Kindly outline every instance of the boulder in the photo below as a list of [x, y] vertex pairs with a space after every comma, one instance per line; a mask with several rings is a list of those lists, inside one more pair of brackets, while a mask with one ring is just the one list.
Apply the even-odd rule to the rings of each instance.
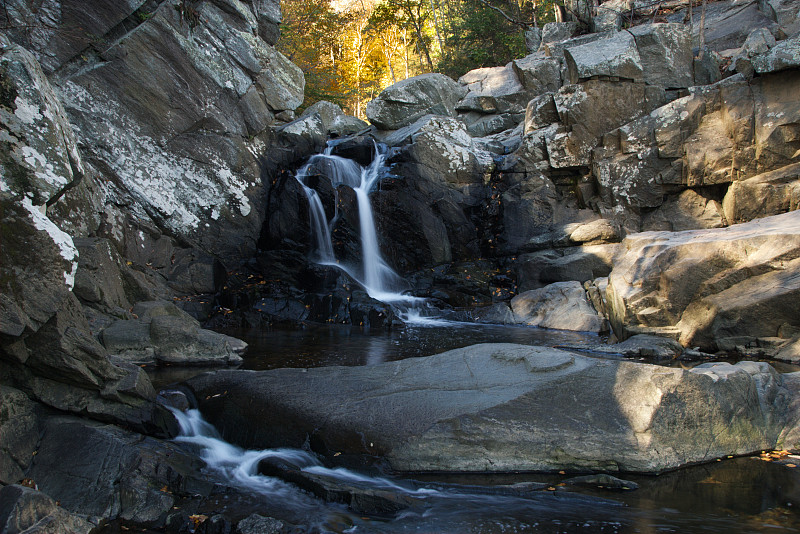
[[468, 90], [443, 74], [431, 73], [410, 78], [397, 83], [385, 89], [372, 101], [366, 106], [366, 113], [368, 120], [378, 128], [388, 130], [394, 130], [411, 124], [425, 115], [432, 114], [452, 117], [456, 114], [455, 109], [456, 105], [466, 94]]
[[128, 267], [118, 252], [108, 240], [100, 238], [80, 238], [73, 241], [79, 253], [78, 269], [76, 273], [74, 293], [82, 302], [92, 305], [98, 309], [119, 315], [130, 309], [131, 304], [127, 296], [122, 272], [127, 271]]
[[546, 93], [532, 99], [527, 105], [524, 126], [524, 132], [526, 135], [559, 121], [558, 113], [552, 93]]
[[765, 0], [760, 3], [760, 7], [766, 16], [777, 22], [784, 34], [792, 36], [800, 32], [800, 6], [791, 0]]
[[600, 277], [606, 276], [610, 273], [613, 262], [614, 255], [617, 249], [617, 245], [592, 245], [579, 247], [559, 248], [520, 255], [514, 265], [514, 269], [520, 291], [526, 291], [540, 288], [553, 283], [571, 281], [585, 282]]
[[744, 180], [732, 182], [723, 200], [722, 205], [726, 219], [730, 224], [744, 222], [757, 218], [781, 213], [798, 209], [800, 205], [800, 162]]
[[690, 370], [591, 358], [550, 348], [487, 343], [424, 358], [414, 358], [365, 367], [335, 367], [304, 369], [280, 369], [262, 372], [219, 371], [190, 379], [187, 384], [199, 400], [202, 412], [227, 439], [249, 447], [285, 447], [310, 443], [313, 449], [335, 459], [338, 452], [384, 456], [392, 469], [402, 471], [498, 472], [559, 470], [656, 473], [683, 465], [773, 448], [789, 420], [788, 394], [780, 376], [769, 364], [750, 362], [705, 364]]
[[642, 218], [642, 231], [660, 230], [679, 231], [709, 228], [719, 228], [727, 225], [730, 220], [723, 213], [723, 206], [721, 202], [702, 190], [687, 189], [676, 196], [671, 196], [657, 209], [649, 213]]
[[113, 519], [119, 518], [141, 522], [154, 522], [164, 518], [175, 502], [174, 493], [191, 492], [201, 494], [210, 491], [210, 485], [197, 479], [195, 474], [200, 462], [188, 455], [175, 445], [118, 428], [73, 417], [58, 416], [49, 418], [43, 425], [42, 440], [30, 471], [30, 477], [35, 480], [41, 490], [56, 499], [65, 510], [96, 518]]
[[541, 288], [523, 292], [514, 297], [511, 301], [511, 307], [517, 324], [564, 330], [595, 332], [608, 331], [604, 320], [598, 315], [587, 298], [582, 283], [577, 281], [570, 282], [557, 282]]
[[626, 31], [618, 32], [607, 38], [586, 44], [568, 48], [564, 51], [569, 83], [574, 84], [594, 77], [605, 76], [634, 81], [644, 81], [644, 71], [642, 61], [633, 35]]
[[236, 532], [239, 534], [279, 534], [285, 531], [286, 525], [283, 521], [253, 513], [238, 523]]
[[752, 62], [755, 72], [762, 74], [772, 72], [776, 72], [800, 67], [800, 35], [779, 42], [769, 50], [753, 57]]
[[[531, 86], [530, 90], [521, 82], [526, 73], [514, 67], [513, 62], [503, 67], [486, 67], [473, 70], [460, 77], [458, 82], [469, 90], [464, 99], [468, 101], [480, 101], [489, 98], [494, 104], [494, 111], [502, 113], [522, 113], [527, 102], [534, 95], [533, 91], [544, 92], [547, 86], [554, 83], [546, 80], [537, 81], [537, 77], [546, 77], [553, 72], [547, 68], [553, 66], [549, 63], [543, 65], [541, 69], [537, 69], [535, 65], [530, 65], [531, 71], [527, 80]], [[472, 103], [471, 107], [478, 107]]]
[[687, 26], [683, 24], [669, 24], [659, 23], [638, 25], [629, 30], [633, 36], [639, 55], [643, 71], [643, 78], [646, 83], [670, 89], [686, 88], [694, 85], [692, 66], [693, 57], [692, 52], [691, 35]]
[[[705, 34], [705, 44], [708, 49], [717, 52], [741, 47], [751, 32], [759, 28], [765, 28], [774, 34], [778, 32], [778, 25], [759, 9], [760, 0], [751, 0], [743, 2], [738, 2], [734, 0], [727, 0], [720, 2], [709, 2], [706, 7]], [[695, 23], [692, 29], [693, 35], [693, 45], [698, 47], [700, 27], [698, 10], [695, 10]], [[685, 12], [681, 11], [667, 18], [668, 22], [682, 23]]]
[[95, 530], [96, 525], [91, 523], [84, 518], [70, 513], [61, 507], [59, 502], [38, 490], [19, 485], [0, 486], [0, 529], [7, 534], [89, 534]]
[[570, 21], [568, 22], [552, 22], [545, 24], [542, 28], [542, 36], [541, 40], [542, 46], [551, 43], [561, 42], [571, 38], [577, 33], [578, 27], [578, 22]]
[[610, 275], [607, 293], [610, 318], [616, 334], [622, 339], [644, 327], [674, 333], [686, 347], [699, 347], [706, 352], [775, 336], [782, 325], [798, 326], [796, 299], [800, 290], [800, 265], [797, 252], [800, 241], [800, 211], [758, 219], [726, 228], [677, 232], [648, 232], [630, 235], [623, 241], [621, 252]]
[[131, 363], [155, 363], [189, 365], [217, 365], [236, 364], [242, 361], [241, 354], [248, 345], [238, 339], [201, 328], [198, 321], [169, 302], [159, 301], [139, 302], [131, 310], [136, 319], [116, 321], [101, 332], [101, 339], [105, 347], [111, 354]]
[[523, 87], [532, 96], [536, 96], [550, 92], [556, 91], [561, 85], [561, 75], [559, 62], [555, 59], [546, 57], [543, 53], [537, 53], [513, 61], [511, 65]]
[[612, 354], [621, 354], [627, 357], [638, 357], [656, 360], [673, 360], [679, 357], [683, 352], [683, 348], [676, 340], [666, 337], [655, 336], [646, 334], [637, 334], [619, 343], [608, 345], [597, 346], [592, 348], [593, 352]]

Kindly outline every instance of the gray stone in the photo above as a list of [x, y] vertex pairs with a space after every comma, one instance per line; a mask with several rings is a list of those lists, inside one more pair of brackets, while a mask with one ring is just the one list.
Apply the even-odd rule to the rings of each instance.
[[140, 320], [118, 320], [102, 331], [101, 336], [102, 343], [109, 353], [131, 363], [144, 364], [152, 364], [156, 362], [155, 350], [150, 335], [150, 325]]
[[693, 58], [693, 68], [694, 84], [699, 86], [712, 84], [717, 82], [721, 79], [720, 65], [720, 59], [717, 53], [706, 49], [701, 57], [697, 58]]
[[[773, 448], [789, 422], [788, 393], [779, 374], [766, 363], [706, 364], [690, 370], [591, 358], [546, 347], [490, 344], [469, 347], [426, 358], [415, 358], [366, 367], [334, 367], [310, 369], [281, 369], [263, 372], [222, 371], [193, 378], [187, 384], [201, 403], [201, 410], [226, 438], [248, 447], [299, 446], [313, 434], [312, 447], [327, 454], [363, 453], [385, 457], [392, 469], [403, 471], [468, 471], [485, 472], [577, 470], [614, 472], [659, 472], [683, 465]], [[246, 422], [255, 420], [264, 422], [256, 428]], [[295, 415], [300, 408], [305, 416], [299, 422]]]
[[560, 248], [520, 255], [514, 267], [520, 292], [540, 288], [556, 282], [576, 281], [583, 282], [606, 276], [610, 273], [614, 257], [618, 249], [617, 245], [592, 245], [580, 247]]
[[535, 53], [539, 48], [541, 43], [542, 37], [542, 32], [540, 28], [536, 27], [528, 27], [525, 31], [524, 35], [525, 39], [526, 48], [529, 53]]
[[615, 243], [621, 240], [620, 230], [613, 222], [606, 219], [597, 219], [597, 220], [582, 224], [578, 223], [573, 225], [569, 232], [569, 238], [571, 242], [578, 244], [602, 244]]
[[564, 52], [568, 73], [569, 82], [574, 84], [580, 81], [600, 76], [614, 77], [627, 80], [638, 81], [644, 81], [644, 74], [643, 65], [633, 35], [627, 31], [623, 31], [606, 38], [588, 44], [567, 48]]
[[788, 36], [792, 36], [800, 32], [800, 6], [792, 0], [761, 0], [759, 7], [767, 16], [779, 24], [784, 34]]
[[643, 77], [645, 82], [651, 85], [657, 85], [667, 88], [686, 88], [695, 84], [692, 71], [692, 52], [691, 33], [684, 24], [664, 24], [660, 23], [635, 26], [629, 30], [634, 37], [644, 73]]
[[624, 340], [626, 333], [643, 326], [672, 330], [685, 347], [699, 347], [706, 352], [715, 352], [718, 345], [733, 336], [752, 339], [774, 336], [782, 324], [798, 326], [796, 301], [800, 285], [800, 260], [796, 259], [800, 234], [800, 211], [758, 219], [725, 228], [679, 232], [650, 232], [628, 236], [622, 244], [625, 253], [618, 258], [610, 275], [607, 294], [610, 318], [617, 336]]
[[564, 51], [569, 48], [580, 46], [606, 39], [615, 34], [614, 32], [606, 32], [602, 33], [593, 33], [572, 38], [565, 41], [561, 41], [543, 44], [542, 47], [546, 55], [560, 61], [565, 57]]
[[94, 531], [96, 526], [80, 516], [67, 512], [53, 499], [47, 495], [34, 489], [19, 485], [0, 486], [0, 530], [6, 534], [88, 534]]
[[131, 304], [127, 296], [122, 271], [128, 269], [127, 265], [109, 240], [100, 238], [80, 238], [73, 241], [79, 253], [78, 269], [76, 273], [74, 292], [82, 302], [90, 304], [104, 311], [118, 314], [131, 308]]
[[789, 69], [795, 69], [800, 66], [800, 34], [790, 39], [785, 40], [778, 43], [772, 48], [769, 51], [753, 57], [752, 62], [755, 72], [762, 74], [772, 72], [776, 72]]
[[491, 324], [515, 324], [516, 322], [514, 315], [510, 307], [505, 303], [496, 303], [489, 306], [472, 311], [472, 316], [475, 322]]
[[622, 13], [626, 11], [630, 12], [630, 0], [607, 0], [597, 7], [597, 14], [592, 19], [593, 32], [613, 32], [621, 30], [623, 22], [622, 17]]
[[149, 326], [150, 335], [155, 352], [155, 357], [159, 362], [173, 364], [209, 365], [230, 364], [240, 363], [243, 359], [239, 355], [247, 345], [243, 342], [234, 338], [208, 330], [199, 328], [199, 324], [194, 320], [190, 322], [182, 318], [164, 315], [153, 318]]
[[666, 337], [662, 337], [644, 334], [637, 334], [620, 343], [592, 348], [597, 352], [604, 353], [613, 353], [622, 354], [628, 357], [639, 357], [657, 360], [674, 360], [682, 354], [683, 348], [676, 340]]
[[541, 40], [542, 46], [551, 43], [564, 41], [574, 36], [578, 29], [578, 23], [570, 21], [572, 22], [553, 22], [545, 24], [542, 29], [542, 36]]
[[553, 123], [558, 122], [559, 118], [554, 99], [552, 94], [547, 93], [536, 97], [529, 102], [526, 111], [524, 126], [524, 132], [526, 136], [538, 129], [546, 127]]
[[273, 518], [264, 516], [254, 513], [239, 522], [237, 526], [237, 534], [279, 534], [283, 532], [286, 526], [284, 522]]
[[[705, 36], [705, 43], [707, 48], [716, 52], [741, 47], [751, 32], [758, 28], [767, 28], [773, 35], [778, 29], [778, 25], [758, 9], [758, 1], [752, 0], [744, 2], [727, 0], [720, 2], [709, 2], [706, 7]], [[699, 10], [695, 9], [694, 16], [695, 23], [692, 29], [693, 33], [693, 46], [699, 46], [700, 18]], [[682, 23], [686, 12], [682, 10], [669, 17], [667, 21]]]
[[596, 487], [603, 489], [620, 490], [635, 490], [640, 487], [634, 482], [617, 478], [613, 476], [605, 474], [596, 474], [594, 475], [587, 475], [570, 478], [565, 481], [566, 484], [583, 486]]
[[581, 282], [557, 282], [541, 288], [523, 292], [511, 299], [511, 306], [517, 323], [548, 328], [577, 331], [600, 332], [608, 330], [604, 320], [598, 315], [587, 298]]
[[782, 213], [800, 208], [800, 162], [744, 180], [733, 182], [729, 187], [723, 200], [722, 205], [727, 222], [731, 224], [749, 221], [756, 218]]
[[502, 113], [519, 113], [524, 111], [524, 107], [531, 96], [545, 90], [552, 83], [545, 80], [537, 81], [537, 76], [546, 77], [550, 72], [545, 64], [542, 71], [531, 65], [532, 72], [528, 72], [527, 80], [531, 87], [524, 86], [522, 80], [526, 73], [522, 70], [515, 68], [513, 62], [501, 67], [489, 67], [472, 70], [459, 78], [459, 83], [465, 86], [469, 91], [466, 98], [490, 97], [494, 100], [496, 111]]
[[561, 77], [560, 66], [558, 60], [546, 57], [541, 53], [536, 53], [513, 61], [511, 65], [524, 88], [529, 92], [531, 96], [535, 96], [549, 92], [556, 91], [561, 85]]
[[466, 94], [468, 90], [443, 74], [433, 73], [413, 77], [390, 86], [383, 91], [372, 101], [367, 105], [366, 114], [369, 121], [380, 129], [394, 130], [411, 124], [425, 115], [434, 114], [452, 117], [456, 115], [455, 106]]
[[642, 218], [642, 231], [681, 231], [708, 228], [719, 228], [725, 226], [728, 221], [727, 217], [723, 215], [723, 204], [719, 201], [693, 189], [687, 189], [676, 196], [671, 196], [657, 209]]

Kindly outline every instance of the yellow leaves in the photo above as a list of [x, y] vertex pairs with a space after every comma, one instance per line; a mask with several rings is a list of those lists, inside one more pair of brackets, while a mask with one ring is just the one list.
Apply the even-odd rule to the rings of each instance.
[[194, 514], [196, 515], [191, 515], [189, 516], [189, 520], [193, 525], [194, 529], [195, 529], [202, 523], [208, 519], [208, 515], [198, 514]]

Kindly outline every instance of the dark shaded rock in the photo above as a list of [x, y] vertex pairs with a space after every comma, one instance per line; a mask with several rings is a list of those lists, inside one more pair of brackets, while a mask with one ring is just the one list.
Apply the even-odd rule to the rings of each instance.
[[622, 342], [611, 345], [595, 347], [592, 351], [613, 354], [621, 354], [628, 357], [639, 357], [657, 360], [673, 360], [682, 355], [683, 348], [675, 339], [644, 334], [637, 334]]
[[573, 84], [598, 76], [606, 76], [635, 81], [644, 81], [644, 72], [642, 62], [637, 48], [635, 39], [631, 33], [623, 31], [615, 33], [608, 37], [594, 42], [568, 48], [564, 52], [568, 72], [569, 82]]
[[24, 477], [24, 472], [30, 464], [39, 439], [38, 420], [35, 410], [35, 405], [23, 392], [4, 386], [0, 386], [0, 434], [2, 438], [0, 445], [0, 483], [8, 485], [20, 482]]
[[253, 513], [239, 522], [236, 529], [237, 534], [278, 534], [283, 533], [287, 525], [283, 521]]
[[338, 479], [330, 475], [306, 472], [284, 460], [277, 458], [265, 458], [259, 462], [258, 469], [261, 474], [279, 478], [296, 486], [328, 502], [343, 504], [355, 512], [361, 514], [392, 516], [415, 502], [401, 491], [377, 488], [372, 484], [350, 480]]
[[95, 530], [95, 525], [81, 517], [70, 513], [65, 510], [53, 499], [40, 491], [19, 485], [0, 486], [0, 530], [6, 534], [88, 534]]
[[97, 238], [84, 238], [73, 240], [79, 254], [78, 269], [76, 273], [74, 293], [83, 303], [90, 304], [104, 311], [118, 314], [131, 308], [131, 304], [127, 296], [121, 271], [128, 268], [117, 251], [108, 240]]
[[[104, 425], [70, 417], [51, 417], [43, 426], [42, 442], [29, 474], [44, 492], [59, 500], [62, 507], [71, 512], [111, 519], [119, 517], [143, 522], [152, 522], [164, 517], [176, 500], [172, 493], [185, 492], [208, 493], [211, 485], [195, 478], [199, 460], [192, 458], [174, 445], [149, 438], [109, 425]], [[168, 491], [160, 491], [165, 485]]]
[[598, 487], [603, 489], [622, 490], [636, 490], [639, 486], [634, 482], [625, 480], [606, 474], [595, 474], [569, 478], [565, 482], [565, 484], [594, 487]]

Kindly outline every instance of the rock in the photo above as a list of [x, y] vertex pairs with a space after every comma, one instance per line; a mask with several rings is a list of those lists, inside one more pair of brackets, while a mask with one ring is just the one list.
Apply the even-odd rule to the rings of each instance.
[[628, 357], [635, 357], [650, 358], [656, 360], [673, 360], [679, 357], [683, 353], [683, 348], [676, 340], [668, 338], [644, 334], [637, 334], [622, 342], [611, 345], [592, 348], [598, 352], [613, 354], [622, 354]]
[[519, 250], [524, 250], [536, 242], [541, 235], [547, 233], [553, 225], [561, 222], [561, 214], [558, 192], [552, 181], [539, 173], [532, 173], [524, 177], [520, 183], [513, 185], [500, 196], [502, 211], [503, 231], [501, 235], [504, 242], [503, 249], [512, 253]]
[[621, 252], [609, 277], [608, 296], [610, 318], [616, 334], [622, 339], [638, 327], [675, 328], [682, 345], [713, 352], [728, 338], [751, 339], [774, 336], [782, 324], [798, 326], [795, 301], [800, 290], [799, 264], [795, 254], [800, 238], [800, 212], [795, 211], [725, 228], [679, 232], [652, 232], [630, 235], [623, 241]]
[[369, 126], [367, 123], [355, 117], [346, 115], [338, 105], [325, 101], [320, 101], [306, 108], [300, 117], [301, 119], [318, 113], [322, 122], [322, 128], [326, 134], [336, 137], [354, 134], [363, 130]]
[[800, 205], [800, 162], [744, 180], [733, 182], [728, 189], [722, 204], [726, 220], [731, 224], [749, 221], [757, 218], [781, 213], [798, 209]]
[[684, 24], [660, 24], [646, 24], [633, 27], [629, 31], [633, 35], [640, 59], [645, 83], [670, 89], [685, 88], [695, 85], [692, 70], [692, 52], [691, 35], [689, 29]]
[[97, 526], [79, 516], [68, 512], [59, 506], [57, 502], [47, 495], [34, 489], [19, 485], [0, 486], [0, 529], [7, 534], [90, 534]]
[[353, 479], [349, 480], [339, 478], [322, 473], [309, 473], [290, 463], [280, 458], [264, 458], [258, 464], [259, 473], [268, 476], [279, 478], [296, 486], [327, 502], [345, 504], [352, 511], [364, 515], [394, 516], [399, 512], [411, 506], [414, 501], [411, 497], [403, 492], [390, 489], [379, 488], [367, 483]]
[[721, 77], [720, 66], [720, 59], [717, 53], [709, 50], [704, 50], [702, 57], [697, 58], [693, 58], [693, 68], [694, 84], [700, 86], [713, 84], [719, 81]]
[[617, 250], [617, 245], [593, 245], [571, 248], [561, 248], [520, 255], [514, 267], [520, 291], [526, 291], [543, 287], [556, 282], [576, 281], [583, 282], [608, 275], [611, 271], [614, 256]]
[[620, 230], [610, 221], [606, 219], [599, 219], [585, 224], [576, 224], [569, 234], [570, 241], [577, 244], [601, 244], [616, 243], [621, 240]]
[[87, 303], [107, 312], [119, 314], [131, 308], [131, 304], [127, 296], [122, 271], [129, 269], [120, 255], [108, 240], [100, 238], [82, 238], [73, 240], [79, 254], [78, 269], [76, 273], [74, 293], [82, 302]]
[[[564, 51], [569, 48], [575, 47], [591, 43], [605, 39], [614, 34], [610, 32], [604, 33], [595, 33], [583, 35], [562, 41], [546, 43], [542, 46], [546, 55], [555, 59], [562, 60], [564, 57]], [[566, 72], [562, 72], [562, 74], [566, 74]], [[563, 75], [561, 79], [565, 78]]]
[[610, 37], [587, 44], [567, 48], [564, 52], [569, 82], [573, 84], [598, 76], [606, 76], [635, 81], [644, 81], [644, 73], [642, 61], [636, 45], [636, 41], [631, 33], [625, 31], [615, 33]]
[[[18, 483], [24, 478], [24, 473], [30, 464], [39, 439], [38, 419], [35, 410], [35, 404], [21, 391], [5, 386], [0, 386], [0, 434], [4, 437], [0, 446], [0, 483], [7, 485]], [[4, 523], [0, 519], [0, 525]]]
[[490, 324], [515, 324], [516, 322], [514, 315], [510, 307], [505, 303], [496, 303], [489, 306], [477, 309], [472, 312], [472, 316], [475, 322]]
[[723, 214], [722, 202], [713, 198], [708, 198], [702, 190], [687, 189], [676, 196], [671, 196], [656, 210], [646, 215], [642, 220], [642, 231], [656, 231], [660, 230], [679, 231], [709, 228], [719, 228], [725, 226], [729, 220]]
[[762, 53], [752, 58], [752, 64], [755, 71], [760, 74], [782, 71], [788, 69], [794, 69], [800, 66], [800, 35], [793, 38], [782, 41], [778, 43], [767, 52]]
[[546, 93], [531, 100], [528, 104], [526, 110], [524, 133], [527, 135], [539, 129], [559, 121], [557, 109], [552, 94]]
[[578, 27], [577, 22], [569, 21], [571, 22], [551, 22], [544, 25], [542, 29], [542, 36], [541, 41], [543, 46], [550, 43], [561, 42], [571, 38], [577, 33]]
[[800, 32], [800, 6], [790, 0], [765, 0], [758, 5], [767, 16], [779, 24], [784, 34], [792, 36]]
[[[766, 28], [773, 34], [777, 31], [778, 25], [759, 10], [758, 1], [738, 2], [727, 0], [720, 2], [708, 3], [706, 7], [705, 34], [705, 43], [707, 48], [716, 52], [741, 47], [752, 30], [759, 28]], [[683, 23], [686, 13], [682, 10], [666, 18], [669, 22]], [[699, 44], [699, 34], [700, 28], [698, 15], [695, 19], [695, 24], [693, 28], [693, 43], [695, 47]], [[698, 11], [694, 10], [696, 16]]]
[[366, 112], [368, 120], [380, 129], [395, 130], [411, 124], [425, 115], [432, 114], [455, 117], [455, 106], [466, 94], [468, 90], [443, 74], [432, 73], [409, 78], [386, 88], [381, 94], [367, 105]]
[[800, 362], [800, 336], [797, 336], [780, 347], [776, 354], [774, 356], [775, 359], [794, 363]]
[[238, 339], [201, 328], [198, 321], [169, 302], [160, 301], [138, 302], [131, 312], [139, 319], [117, 321], [103, 331], [101, 337], [104, 345], [109, 352], [131, 363], [157, 363], [192, 365], [217, 365], [236, 364], [242, 361], [240, 354], [245, 350], [247, 344]]
[[[311, 442], [313, 449], [334, 458], [335, 452], [384, 456], [392, 470], [470, 472], [546, 471], [659, 472], [683, 465], [773, 448], [789, 420], [788, 393], [778, 373], [767, 364], [754, 362], [705, 364], [690, 370], [591, 358], [550, 348], [487, 343], [424, 358], [415, 358], [366, 367], [334, 367], [306, 369], [280, 369], [264, 372], [222, 371], [193, 378], [186, 383], [200, 401], [202, 413], [230, 440], [247, 447], [285, 447]], [[257, 428], [247, 423], [254, 420], [263, 421]]]
[[587, 298], [581, 282], [557, 282], [541, 288], [523, 292], [511, 299], [511, 306], [517, 323], [532, 326], [565, 330], [599, 332], [607, 330], [604, 320], [600, 318]]
[[[552, 73], [552, 62], [537, 66], [528, 64], [530, 70], [526, 71], [522, 68], [515, 68], [513, 62], [503, 67], [488, 67], [472, 70], [461, 77], [458, 82], [466, 87], [469, 91], [463, 99], [472, 101], [490, 99], [494, 104], [494, 110], [477, 110], [481, 111], [494, 111], [502, 113], [522, 113], [527, 102], [533, 95], [532, 91], [542, 92], [554, 82], [540, 79]], [[522, 80], [527, 73], [526, 81], [531, 85], [530, 89], [523, 85]], [[471, 104], [473, 108], [478, 106]]]
[[525, 31], [524, 36], [525, 40], [526, 48], [529, 53], [535, 53], [539, 48], [541, 43], [542, 35], [541, 30], [537, 27], [528, 27]]
[[301, 70], [256, 35], [259, 24], [250, 8], [239, 2], [234, 9], [209, 1], [197, 6], [197, 23], [191, 27], [171, 4], [161, 3], [149, 18], [129, 27], [121, 26], [97, 37], [114, 41], [114, 46], [85, 54], [93, 68], [68, 68], [58, 81], [60, 95], [83, 148], [82, 157], [90, 159], [113, 185], [107, 193], [117, 205], [126, 205], [143, 219], [150, 219], [168, 233], [213, 254], [235, 262], [253, 255], [264, 215], [258, 200], [264, 197], [264, 186], [256, 155], [265, 140], [255, 138], [274, 122], [276, 114], [296, 108], [302, 102], [304, 81]]
[[615, 32], [621, 30], [623, 24], [622, 17], [622, 13], [630, 10], [630, 2], [627, 0], [606, 0], [603, 4], [598, 6], [596, 15], [592, 19], [592, 28], [594, 32]]
[[594, 475], [587, 475], [569, 478], [565, 482], [565, 484], [582, 486], [597, 487], [604, 489], [619, 490], [635, 490], [640, 487], [634, 482], [622, 479], [606, 474], [596, 474]]
[[[211, 488], [195, 479], [199, 461], [190, 457], [173, 444], [160, 441], [118, 428], [71, 417], [50, 417], [43, 426], [42, 440], [29, 474], [44, 492], [58, 500], [63, 508], [71, 512], [106, 519], [121, 518], [145, 523], [156, 521], [170, 511], [175, 501], [173, 492], [192, 491], [202, 494]], [[165, 485], [168, 491], [160, 491]]]
[[286, 526], [284, 522], [270, 517], [267, 517], [254, 513], [239, 522], [237, 526], [237, 534], [279, 534], [285, 531]]
[[522, 85], [531, 96], [536, 96], [555, 91], [561, 86], [561, 76], [559, 62], [552, 58], [543, 57], [542, 53], [528, 55], [524, 58], [514, 60], [511, 65]]

